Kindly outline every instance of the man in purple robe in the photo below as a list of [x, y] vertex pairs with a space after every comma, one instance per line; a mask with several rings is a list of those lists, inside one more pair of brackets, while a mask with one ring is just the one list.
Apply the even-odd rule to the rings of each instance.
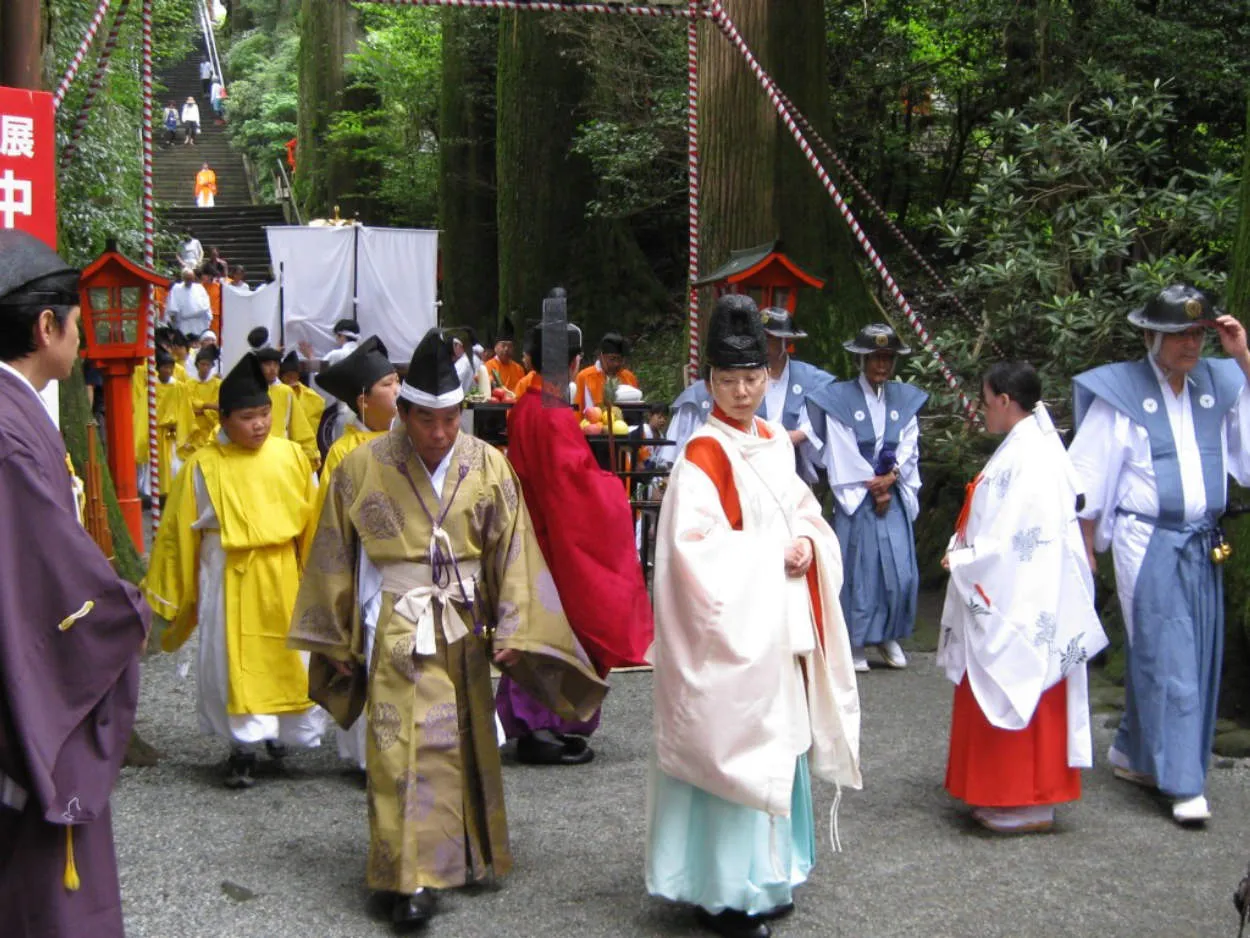
[[51, 381], [68, 377], [79, 349], [78, 273], [38, 240], [17, 230], [0, 230], [0, 519], [0, 719], [0, 930], [6, 938], [121, 938], [124, 932], [108, 801], [125, 753], [138, 699], [139, 656], [150, 622], [150, 613], [136, 588], [120, 579], [82, 526], [63, 440], [39, 394]]

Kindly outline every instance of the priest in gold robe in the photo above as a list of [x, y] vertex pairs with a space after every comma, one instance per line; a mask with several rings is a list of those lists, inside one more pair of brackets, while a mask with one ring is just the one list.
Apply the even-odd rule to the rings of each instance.
[[[368, 727], [367, 763], [370, 834], [367, 886], [390, 903], [393, 922], [401, 931], [422, 926], [436, 913], [435, 892], [507, 874], [511, 865], [491, 684], [492, 661], [552, 710], [567, 718], [589, 718], [607, 692], [565, 619], [556, 587], [536, 542], [516, 477], [503, 454], [459, 430], [463, 390], [455, 371], [450, 340], [432, 329], [417, 347], [401, 390], [397, 426], [386, 434], [355, 449], [334, 471], [301, 587], [290, 638], [292, 647], [312, 652], [311, 693], [347, 728], [364, 709]], [[366, 658], [358, 586], [361, 552], [380, 574], [382, 598], [371, 656]]]
[[258, 747], [263, 743], [272, 758], [282, 758], [288, 746], [317, 747], [325, 728], [325, 714], [309, 700], [306, 658], [285, 645], [301, 571], [299, 548], [310, 520], [315, 488], [311, 467], [296, 444], [270, 435], [271, 404], [267, 385], [255, 355], [248, 353], [222, 382], [219, 398], [221, 430], [216, 439], [196, 452], [176, 478], [157, 534], [143, 591], [156, 614], [169, 622], [161, 646], [175, 652], [199, 625], [200, 637], [197, 660], [198, 712], [200, 731], [223, 738], [232, 746], [225, 783], [232, 788], [251, 788]]

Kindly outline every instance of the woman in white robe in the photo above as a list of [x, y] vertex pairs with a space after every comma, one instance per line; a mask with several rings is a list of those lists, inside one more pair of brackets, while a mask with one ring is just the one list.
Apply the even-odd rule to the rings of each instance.
[[655, 753], [648, 805], [647, 883], [650, 894], [694, 905], [701, 925], [728, 938], [767, 938], [770, 921], [793, 910], [792, 888], [804, 882], [812, 865], [815, 843], [810, 774], [841, 785], [859, 788], [859, 703], [845, 623], [840, 609], [841, 563], [837, 539], [821, 513], [821, 506], [796, 474], [793, 447], [784, 429], [754, 416], [767, 387], [766, 345], [755, 304], [747, 296], [723, 296], [710, 321], [707, 355], [715, 407], [675, 464], [660, 517], [655, 570]]
[[1075, 471], [1041, 400], [1041, 382], [1031, 364], [1002, 363], [989, 369], [983, 387], [986, 430], [1005, 437], [973, 484], [943, 565], [950, 571], [938, 661], [956, 687], [946, 785], [947, 791], [974, 807], [973, 818], [990, 830], [1015, 833], [1050, 829], [1054, 819], [1054, 804], [1080, 799], [1080, 769], [1092, 765], [1086, 661], [1108, 644], [1093, 603], [1093, 581], [1077, 518], [1078, 492]]

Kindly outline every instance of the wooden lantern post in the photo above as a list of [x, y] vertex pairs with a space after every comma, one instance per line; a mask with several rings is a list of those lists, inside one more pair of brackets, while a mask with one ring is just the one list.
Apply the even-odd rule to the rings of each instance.
[[107, 457], [122, 514], [136, 545], [144, 545], [142, 508], [137, 490], [132, 383], [136, 368], [147, 358], [150, 287], [167, 287], [168, 279], [137, 264], [115, 251], [106, 251], [83, 272], [80, 285], [80, 299], [86, 347], [83, 356], [95, 363], [104, 376]]

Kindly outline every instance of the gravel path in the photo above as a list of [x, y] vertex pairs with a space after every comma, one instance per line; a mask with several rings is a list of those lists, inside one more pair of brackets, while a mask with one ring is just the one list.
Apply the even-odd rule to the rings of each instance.
[[[1204, 831], [1179, 830], [1153, 795], [1113, 779], [1104, 762], [1085, 775], [1085, 800], [1061, 810], [1055, 833], [1003, 839], [979, 831], [941, 790], [952, 692], [927, 654], [917, 654], [907, 672], [875, 671], [862, 679], [864, 791], [846, 794], [839, 821], [845, 853], [833, 855], [823, 829], [812, 879], [797, 895], [798, 913], [774, 930], [779, 936], [972, 938], [976, 936], [1156, 936], [1174, 938], [1236, 935], [1231, 895], [1250, 858], [1250, 762], [1221, 761], [1211, 774], [1209, 791], [1216, 820]], [[225, 745], [195, 731], [194, 678], [178, 680], [172, 656], [156, 656], [146, 668], [138, 728], [165, 756], [157, 769], [125, 769], [112, 803], [130, 938], [346, 938], [391, 934], [364, 912], [363, 873], [367, 840], [364, 793], [337, 765], [332, 739], [320, 750], [293, 756], [281, 770], [264, 765], [257, 787], [246, 793], [227, 792], [220, 784]], [[499, 886], [448, 895], [428, 934], [462, 938], [696, 935], [689, 912], [646, 898], [643, 882], [645, 783], [650, 737], [650, 674], [615, 674], [592, 764], [581, 768], [534, 768], [505, 762], [505, 777], [516, 871]], [[1110, 738], [1109, 717], [1096, 716], [1096, 752], [1104, 753]], [[817, 814], [826, 818], [833, 791], [817, 782]]]

